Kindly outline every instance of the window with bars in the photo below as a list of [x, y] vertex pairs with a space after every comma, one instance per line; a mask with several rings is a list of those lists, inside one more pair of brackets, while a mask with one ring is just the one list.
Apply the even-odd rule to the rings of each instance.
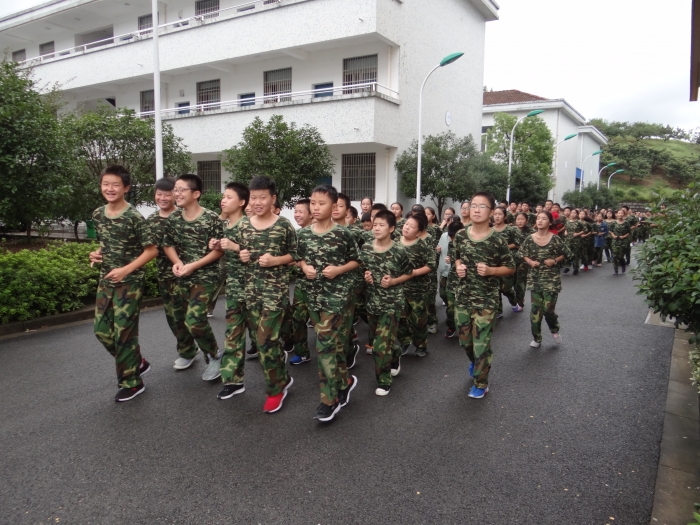
[[360, 201], [365, 197], [375, 198], [376, 175], [376, 153], [362, 153], [358, 154], [343, 154], [341, 164], [341, 184], [342, 192], [350, 197], [351, 201]]
[[[152, 14], [149, 14], [138, 17], [138, 27], [139, 31], [149, 29], [153, 27], [153, 23]], [[151, 33], [149, 32], [144, 32], [147, 33]]]
[[154, 111], [155, 105], [154, 90], [146, 90], [140, 92], [140, 108], [141, 112], [145, 112]]
[[281, 0], [264, 0], [263, 5], [268, 5], [270, 4], [277, 3]]
[[198, 16], [202, 15], [205, 18], [211, 18], [219, 16], [220, 3], [219, 0], [195, 0], [195, 15]]
[[292, 97], [282, 96], [291, 93], [292, 83], [292, 68], [287, 68], [264, 72], [264, 103], [270, 103], [290, 101]]
[[[377, 74], [378, 54], [356, 57], [343, 60], [343, 86], [352, 86], [377, 81]], [[343, 89], [344, 94], [358, 93], [372, 90], [370, 86], [351, 89]]]
[[206, 111], [214, 110], [219, 108], [220, 96], [220, 79], [216, 79], [197, 83], [197, 105], [209, 104], [203, 108]]
[[197, 174], [202, 180], [204, 192], [211, 191], [221, 192], [221, 160], [216, 160], [212, 161], [197, 161]]
[[53, 58], [55, 51], [55, 46], [54, 41], [44, 43], [39, 45], [39, 52], [40, 56], [47, 58]]
[[26, 60], [26, 52], [25, 48], [20, 50], [12, 52], [12, 61], [16, 63], [19, 62]]

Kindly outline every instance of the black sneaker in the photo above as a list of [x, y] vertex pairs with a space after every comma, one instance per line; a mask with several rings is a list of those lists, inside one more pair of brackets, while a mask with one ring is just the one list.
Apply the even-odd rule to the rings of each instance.
[[331, 406], [321, 403], [317, 409], [314, 419], [323, 422], [327, 422], [332, 420], [340, 408], [340, 404], [337, 402]]
[[221, 400], [229, 399], [235, 395], [245, 392], [245, 386], [242, 384], [225, 384], [221, 391], [218, 393], [217, 398]]
[[563, 269], [563, 273], [567, 273], [571, 270], [569, 269], [571, 268], [567, 267]]
[[142, 376], [148, 372], [150, 371], [151, 367], [150, 363], [146, 360], [142, 358], [141, 364], [139, 366], [139, 375]]
[[344, 390], [340, 390], [338, 396], [338, 402], [340, 407], [344, 407], [349, 403], [351, 391], [356, 387], [358, 381], [355, 375], [350, 377], [348, 388]]
[[414, 353], [415, 356], [418, 357], [423, 357], [427, 356], [428, 353], [426, 348], [417, 348]]
[[358, 343], [353, 343], [353, 347], [349, 356], [347, 356], [346, 361], [346, 365], [348, 370], [352, 369], [355, 366], [356, 362], [356, 357], [359, 351], [360, 347]]
[[353, 328], [352, 339], [353, 341], [357, 341], [359, 338], [359, 336], [358, 332], [354, 329]]
[[258, 351], [256, 346], [252, 345], [246, 352], [246, 355], [245, 353], [247, 359], [252, 358], [254, 358], [258, 356]]
[[626, 265], [623, 265], [621, 266], [622, 274], [624, 274], [626, 273]]
[[579, 273], [578, 269], [576, 269], [574, 270], [572, 275], [578, 275]]
[[134, 398], [145, 391], [145, 384], [140, 384], [142, 385], [132, 388], [121, 388], [115, 397], [115, 402], [123, 402], [128, 401]]
[[445, 338], [451, 338], [455, 336], [456, 332], [456, 330], [448, 329], [445, 334]]
[[291, 342], [285, 342], [284, 346], [283, 348], [285, 352], [289, 353], [293, 351], [294, 344]]
[[313, 323], [310, 318], [309, 320], [308, 318], [306, 325], [309, 328], [313, 329], [314, 327]]
[[401, 354], [399, 355], [403, 356], [407, 355], [410, 346], [410, 342], [409, 344], [403, 345], [401, 347]]

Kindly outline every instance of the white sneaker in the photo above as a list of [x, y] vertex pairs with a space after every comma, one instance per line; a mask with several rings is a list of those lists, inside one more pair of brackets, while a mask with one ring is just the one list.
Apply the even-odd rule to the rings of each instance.
[[400, 358], [399, 356], [399, 361], [396, 368], [391, 368], [390, 373], [392, 377], [395, 377], [399, 375], [401, 369], [400, 366]]
[[533, 340], [530, 344], [530, 347], [535, 348], [539, 348], [541, 345], [542, 344]]
[[427, 331], [429, 332], [427, 333], [433, 334], [437, 333], [437, 325], [433, 324], [434, 325], [429, 325]]
[[207, 316], [208, 318], [212, 318], [214, 317], [214, 313], [212, 312], [207, 312]]
[[554, 333], [556, 334], [552, 334], [554, 340], [554, 344], [557, 345], [561, 345], [562, 341], [561, 335], [558, 333]]
[[190, 367], [193, 363], [196, 357], [196, 354], [194, 358], [188, 359], [180, 357], [174, 362], [173, 368], [176, 370], [184, 370]]
[[202, 376], [202, 380], [206, 381], [210, 381], [219, 378], [221, 375], [220, 371], [221, 359], [221, 355], [216, 358], [211, 358], [210, 356], [209, 362]]
[[378, 396], [385, 396], [389, 394], [391, 388], [387, 387], [380, 386], [375, 390], [375, 394]]
[[366, 354], [368, 355], [372, 355], [373, 353], [373, 348], [369, 346], [366, 345]]

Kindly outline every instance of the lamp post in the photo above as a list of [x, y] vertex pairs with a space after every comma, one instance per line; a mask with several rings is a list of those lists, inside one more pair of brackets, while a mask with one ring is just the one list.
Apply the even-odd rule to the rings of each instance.
[[160, 179], [164, 177], [163, 160], [162, 135], [161, 106], [161, 90], [159, 60], [159, 48], [158, 33], [159, 29], [158, 8], [158, 0], [152, 0], [152, 17], [153, 39], [153, 67], [154, 89], [154, 107], [155, 151], [156, 179]]
[[603, 171], [608, 168], [616, 165], [618, 163], [612, 162], [614, 163], [610, 163], [599, 170], [599, 175], [597, 187], [598, 191], [600, 188], [600, 178]]
[[531, 111], [526, 115], [517, 120], [512, 130], [510, 138], [509, 156], [508, 173], [508, 184], [506, 196], [506, 201], [510, 203], [510, 184], [512, 168], [513, 144], [515, 130], [519, 123], [520, 123], [527, 118], [543, 113], [545, 111], [540, 109]]
[[612, 177], [616, 174], [622, 173], [626, 170], [623, 169], [621, 169], [616, 171], [609, 176], [607, 187], [610, 188], [610, 182]]
[[[578, 133], [573, 133], [568, 135], [562, 140], [555, 144], [554, 149], [553, 164], [552, 175], [555, 181], [555, 187], [556, 185], [557, 173], [558, 151], [558, 146], [564, 142], [576, 137], [577, 137]], [[553, 188], [550, 192], [550, 198], [554, 200], [555, 196]]]
[[461, 51], [457, 53], [453, 53], [443, 58], [440, 63], [429, 72], [422, 84], [419, 95], [419, 107], [418, 130], [417, 170], [417, 177], [416, 200], [417, 204], [421, 202], [421, 175], [422, 161], [421, 157], [422, 153], [422, 96], [424, 87], [428, 79], [434, 71], [441, 67], [451, 64], [464, 55]]
[[582, 169], [581, 177], [581, 181], [579, 189], [579, 192], [581, 192], [583, 188], [585, 175], [585, 162], [589, 159], [594, 156], [602, 154], [602, 150], [597, 150], [587, 157], [584, 160], [582, 164], [581, 171]]

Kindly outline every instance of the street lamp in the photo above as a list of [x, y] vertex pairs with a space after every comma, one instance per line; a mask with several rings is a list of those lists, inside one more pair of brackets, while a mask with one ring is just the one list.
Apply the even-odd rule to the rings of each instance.
[[610, 182], [612, 177], [616, 174], [622, 173], [626, 170], [623, 169], [621, 169], [616, 171], [609, 176], [607, 187], [610, 188]]
[[421, 175], [422, 161], [421, 157], [422, 153], [422, 97], [423, 89], [428, 79], [434, 71], [441, 67], [451, 64], [464, 55], [461, 51], [457, 53], [453, 53], [443, 58], [440, 63], [431, 70], [426, 77], [421, 87], [419, 97], [418, 139], [417, 164], [417, 179], [416, 202], [421, 203]]
[[615, 162], [614, 162], [607, 164], [607, 165], [600, 169], [599, 174], [597, 188], [599, 191], [600, 185], [600, 178], [603, 171], [608, 168], [616, 165], [617, 163]]
[[161, 106], [161, 92], [159, 58], [159, 44], [158, 35], [159, 29], [158, 6], [158, 0], [152, 0], [153, 55], [154, 101], [154, 109], [155, 149], [156, 179], [164, 178], [162, 137]]
[[584, 183], [585, 171], [585, 162], [589, 159], [594, 156], [602, 154], [602, 150], [597, 150], [587, 157], [584, 160], [582, 164], [581, 171], [582, 169], [581, 177], [581, 181], [579, 191], [580, 192], [582, 191]]
[[[578, 133], [573, 133], [568, 135], [562, 140], [555, 144], [554, 149], [553, 164], [552, 175], [555, 181], [556, 186], [557, 172], [558, 150], [558, 146], [564, 142], [576, 137], [577, 137]], [[549, 193], [549, 198], [554, 199], [555, 198], [554, 191], [554, 187]]]
[[510, 138], [509, 158], [508, 171], [508, 184], [506, 197], [506, 201], [510, 203], [510, 183], [512, 168], [513, 143], [515, 130], [518, 124], [522, 122], [524, 119], [535, 116], [544, 112], [546, 110], [532, 110], [526, 115], [518, 120], [516, 122], [512, 130]]

